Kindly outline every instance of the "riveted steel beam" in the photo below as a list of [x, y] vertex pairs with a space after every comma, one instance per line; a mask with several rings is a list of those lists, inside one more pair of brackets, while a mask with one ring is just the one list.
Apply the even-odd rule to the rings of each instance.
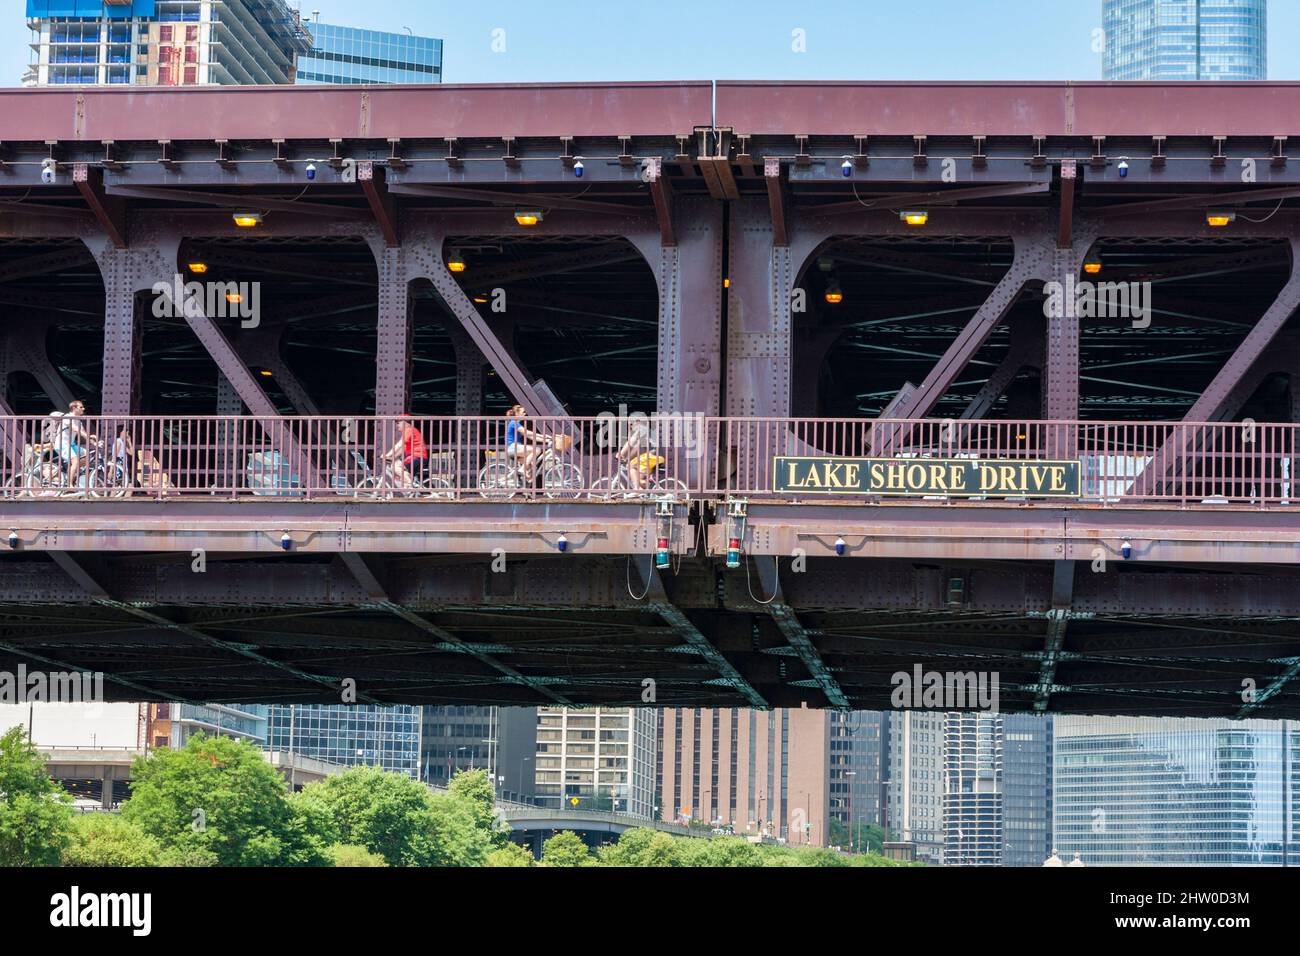
[[[300, 680], [337, 691], [341, 686], [337, 679], [304, 671], [292, 665], [270, 658], [243, 645], [212, 637], [199, 629], [170, 619], [143, 608], [119, 601], [103, 587], [84, 559], [79, 559], [64, 551], [50, 551], [50, 558], [97, 603], [140, 619], [154, 626], [177, 632], [222, 651], [228, 652], [290, 675]], [[377, 704], [382, 702], [366, 694], [358, 692], [358, 699], [368, 703]]]

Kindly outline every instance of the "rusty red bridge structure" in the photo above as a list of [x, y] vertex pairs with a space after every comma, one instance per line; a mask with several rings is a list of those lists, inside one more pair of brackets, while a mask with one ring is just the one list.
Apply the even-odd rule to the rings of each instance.
[[[116, 699], [335, 702], [347, 677], [364, 703], [888, 707], [897, 671], [996, 672], [1004, 711], [1300, 717], [1300, 348], [1300, 164], [1287, 155], [1300, 124], [1298, 84], [918, 83], [717, 83], [157, 90], [49, 89], [0, 92], [0, 392], [0, 669], [100, 670]], [[413, 485], [384, 467], [408, 421], [430, 454]], [[632, 480], [617, 451], [658, 468]], [[80, 399], [88, 413], [69, 422], [50, 415]], [[531, 474], [506, 453], [511, 443], [536, 458]], [[515, 403], [526, 409], [522, 436], [504, 416]]]

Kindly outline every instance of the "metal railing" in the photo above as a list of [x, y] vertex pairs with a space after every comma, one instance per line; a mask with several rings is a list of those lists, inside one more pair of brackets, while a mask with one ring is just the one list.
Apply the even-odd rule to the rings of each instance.
[[[163, 499], [204, 497], [379, 501], [548, 500], [619, 501], [662, 498], [746, 498], [797, 501], [963, 500], [1053, 500], [1064, 503], [1288, 506], [1296, 503], [1295, 475], [1300, 462], [1300, 424], [1056, 421], [722, 418], [697, 416], [532, 418], [517, 422], [503, 417], [51, 417], [0, 417], [0, 492], [6, 499]], [[887, 483], [845, 482], [824, 473], [826, 464], [853, 466], [857, 478], [879, 465]], [[781, 480], [793, 460], [815, 463], [827, 482]], [[1045, 485], [1015, 486], [1016, 479], [1047, 481], [1041, 463], [1068, 464]], [[963, 468], [977, 485], [985, 475], [1011, 477], [984, 486], [954, 484]]]
[[389, 500], [538, 499], [565, 500], [625, 500], [629, 498], [684, 497], [702, 481], [704, 417], [595, 418], [415, 417], [62, 417], [0, 417], [0, 487], [7, 498], [172, 498], [195, 497]]
[[[1190, 505], [1249, 504], [1265, 507], [1296, 503], [1295, 477], [1300, 460], [1300, 424], [1056, 421], [734, 418], [709, 420], [710, 463], [699, 495], [712, 498], [778, 498], [784, 500], [884, 500], [897, 493], [930, 500], [1035, 500], [1049, 498], [1104, 504], [1156, 502]], [[781, 459], [810, 459], [814, 461], [869, 459], [881, 464], [874, 487], [868, 475], [858, 487], [836, 489], [834, 480], [820, 483], [783, 481], [776, 466]], [[1019, 488], [996, 481], [1003, 467], [1048, 462], [1072, 463], [1061, 476], [1066, 493], [1057, 488]], [[933, 473], [924, 462], [970, 463], [976, 483], [961, 488], [943, 487], [944, 472]], [[1031, 468], [1011, 467], [1012, 479], [1041, 477]], [[917, 469], [922, 492], [905, 472]], [[977, 483], [982, 475], [994, 476], [986, 489]]]

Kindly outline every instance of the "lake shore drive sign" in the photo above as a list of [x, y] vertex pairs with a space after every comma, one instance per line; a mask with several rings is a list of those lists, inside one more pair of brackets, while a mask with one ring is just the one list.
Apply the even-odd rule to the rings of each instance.
[[1026, 459], [926, 459], [807, 457], [778, 456], [774, 460], [773, 491], [805, 494], [849, 494], [897, 496], [1015, 497], [1072, 498], [1080, 495], [1081, 462]]

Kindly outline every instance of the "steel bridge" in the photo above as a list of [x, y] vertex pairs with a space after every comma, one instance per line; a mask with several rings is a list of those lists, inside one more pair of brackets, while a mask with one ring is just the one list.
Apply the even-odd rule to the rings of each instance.
[[[359, 702], [887, 707], [896, 671], [998, 672], [1003, 710], [1294, 717], [1300, 714], [1300, 513], [1294, 488], [1300, 424], [1300, 165], [1288, 162], [1289, 137], [1300, 135], [1298, 84], [684, 83], [162, 90], [48, 89], [0, 92], [0, 301], [5, 307], [0, 395], [0, 667], [102, 671], [116, 699], [338, 701], [341, 680], [356, 680]], [[86, 401], [89, 442], [78, 481], [51, 459], [51, 409]], [[429, 447], [428, 471], [415, 489], [378, 476], [407, 412]], [[642, 488], [621, 477], [614, 451], [654, 411], [659, 478]], [[1053, 291], [1093, 281], [1133, 290], [1137, 315], [1051, 307]], [[510, 404], [526, 407], [537, 476], [500, 470]], [[112, 445], [130, 442], [125, 469], [115, 470]], [[162, 294], [192, 281], [207, 297]]]

